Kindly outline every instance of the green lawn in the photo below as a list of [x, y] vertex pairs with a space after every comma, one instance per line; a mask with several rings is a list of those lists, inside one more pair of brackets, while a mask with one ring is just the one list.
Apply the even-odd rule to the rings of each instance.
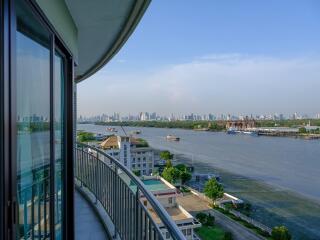
[[212, 227], [209, 227], [203, 226], [194, 230], [196, 231], [196, 232], [199, 237], [203, 240], [222, 240], [224, 236], [224, 231], [220, 228], [216, 226]]

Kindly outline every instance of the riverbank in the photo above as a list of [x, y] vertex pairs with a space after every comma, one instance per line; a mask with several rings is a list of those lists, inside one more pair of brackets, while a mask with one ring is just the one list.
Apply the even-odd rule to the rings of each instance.
[[[303, 139], [310, 140], [320, 139], [320, 120], [316, 119], [310, 119], [306, 120], [285, 120], [277, 121], [263, 120], [255, 121], [257, 127], [247, 131], [251, 131], [259, 136], [282, 137], [290, 137]], [[182, 129], [198, 131], [225, 132], [227, 131], [226, 127], [227, 121], [221, 120], [217, 121], [145, 121], [103, 122], [97, 122], [93, 124], [100, 126], [115, 126], [138, 127], [178, 129]], [[312, 124], [313, 128], [309, 130], [304, 127], [308, 124]], [[299, 129], [304, 130], [302, 133]]]
[[260, 136], [277, 137], [287, 137], [298, 138], [308, 140], [316, 140], [320, 139], [320, 134], [310, 134], [295, 132], [284, 132], [278, 131], [270, 132], [262, 131], [258, 131], [258, 135]]
[[300, 239], [313, 240], [320, 239], [320, 203], [314, 200], [282, 188], [272, 186], [261, 181], [249, 178], [220, 169], [189, 159], [182, 155], [176, 154], [177, 162], [192, 165], [192, 161], [195, 168], [195, 172], [202, 173], [214, 173], [220, 176], [226, 191], [252, 204], [252, 209], [250, 217], [272, 228], [273, 227], [279, 225], [283, 225], [287, 226], [293, 235], [293, 239], [300, 240]]
[[[225, 130], [225, 125], [226, 127], [227, 120], [193, 120], [195, 121], [187, 120], [164, 121], [156, 120], [150, 120], [148, 121], [126, 121], [104, 122], [84, 122], [84, 124], [91, 124], [111, 126], [117, 126], [140, 127], [145, 127], [168, 128], [172, 128], [195, 129], [213, 129], [215, 124], [216, 125], [224, 127], [219, 130]], [[297, 119], [295, 120], [288, 119], [284, 120], [255, 120], [255, 124], [257, 128], [265, 128], [263, 127], [270, 128], [278, 127], [285, 128], [293, 128], [301, 126], [306, 126], [309, 124], [312, 126], [320, 126], [320, 119]], [[210, 124], [214, 126], [210, 128]]]
[[191, 130], [210, 131], [225, 131], [226, 122], [224, 121], [125, 121], [121, 122], [117, 121], [119, 122], [98, 122], [94, 123], [95, 125], [108, 126], [116, 126], [137, 127], [147, 127], [154, 128], [185, 129]]

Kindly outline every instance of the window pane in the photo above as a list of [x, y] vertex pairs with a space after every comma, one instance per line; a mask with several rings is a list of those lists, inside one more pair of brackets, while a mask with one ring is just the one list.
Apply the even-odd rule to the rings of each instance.
[[16, 82], [17, 90], [16, 94], [17, 112], [17, 192], [19, 208], [18, 213], [18, 226], [17, 233], [18, 239], [42, 239], [49, 236], [49, 225], [50, 167], [50, 63], [50, 35], [37, 20], [30, 11], [23, 1], [16, 1], [17, 21], [16, 44]]
[[56, 239], [62, 239], [62, 227], [63, 206], [62, 202], [64, 194], [63, 191], [63, 163], [64, 165], [63, 156], [63, 126], [64, 128], [63, 119], [63, 102], [64, 104], [63, 96], [64, 88], [63, 90], [65, 76], [64, 75], [64, 59], [56, 52], [55, 59], [55, 65], [54, 84], [54, 105], [55, 109], [54, 114], [54, 120], [55, 148], [55, 215], [56, 235]]

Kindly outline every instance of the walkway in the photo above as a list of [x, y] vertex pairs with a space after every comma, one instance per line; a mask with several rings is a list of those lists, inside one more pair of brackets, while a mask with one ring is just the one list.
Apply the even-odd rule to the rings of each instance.
[[94, 211], [87, 201], [76, 191], [75, 192], [75, 240], [102, 240], [109, 239], [107, 234], [106, 234], [105, 230], [98, 217], [96, 216]]
[[207, 202], [203, 200], [197, 196], [193, 194], [190, 194], [185, 196], [177, 198], [178, 203], [189, 212], [193, 215], [196, 215], [197, 212], [201, 212], [203, 211], [210, 212], [215, 218], [215, 222], [219, 225], [224, 229], [228, 231], [232, 232], [233, 236], [235, 240], [262, 240], [264, 239], [237, 222], [234, 221], [229, 218], [223, 214], [209, 207]]

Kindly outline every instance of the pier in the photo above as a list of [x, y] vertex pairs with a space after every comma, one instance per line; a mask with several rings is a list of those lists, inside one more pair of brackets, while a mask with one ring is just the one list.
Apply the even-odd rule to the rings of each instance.
[[226, 129], [231, 129], [229, 128], [235, 129], [241, 131], [254, 128], [256, 127], [256, 121], [253, 119], [251, 119], [247, 117], [243, 120], [228, 120], [226, 123]]

